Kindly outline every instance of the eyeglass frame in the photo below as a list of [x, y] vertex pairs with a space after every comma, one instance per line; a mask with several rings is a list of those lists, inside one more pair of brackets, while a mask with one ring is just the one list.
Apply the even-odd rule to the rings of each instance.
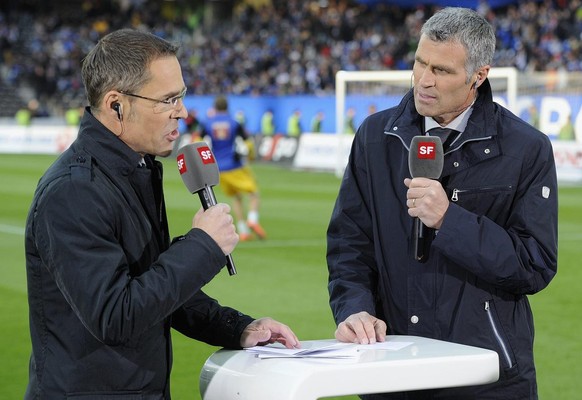
[[[178, 95], [162, 100], [148, 97], [132, 93], [125, 92], [120, 90], [119, 93], [124, 95], [138, 98], [151, 101], [156, 103], [153, 107], [154, 113], [160, 113], [172, 110], [172, 111], [176, 111], [178, 108], [179, 101], [184, 99], [187, 91], [185, 87], [182, 92]], [[160, 103], [166, 106], [168, 106], [171, 108], [156, 111], [155, 108]]]

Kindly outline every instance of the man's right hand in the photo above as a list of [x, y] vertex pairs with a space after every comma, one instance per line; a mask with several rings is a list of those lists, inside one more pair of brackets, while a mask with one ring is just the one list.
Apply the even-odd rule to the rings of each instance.
[[201, 229], [211, 236], [226, 255], [231, 254], [240, 238], [237, 233], [233, 222], [233, 218], [230, 214], [230, 206], [226, 204], [220, 203], [210, 207], [206, 210], [200, 209], [195, 215], [193, 219], [192, 227]]
[[387, 326], [385, 322], [375, 317], [364, 311], [351, 315], [338, 325], [338, 327], [335, 332], [335, 337], [338, 341], [345, 342], [363, 344], [371, 344], [385, 341]]

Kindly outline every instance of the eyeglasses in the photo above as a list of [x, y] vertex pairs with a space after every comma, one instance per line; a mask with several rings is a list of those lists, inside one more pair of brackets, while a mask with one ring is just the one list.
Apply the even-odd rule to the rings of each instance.
[[179, 95], [169, 98], [162, 100], [152, 98], [131, 93], [120, 91], [118, 92], [124, 95], [138, 98], [155, 102], [153, 109], [154, 113], [159, 113], [166, 112], [172, 110], [177, 110], [179, 107], [180, 101], [183, 100], [186, 94], [186, 89], [184, 89]]

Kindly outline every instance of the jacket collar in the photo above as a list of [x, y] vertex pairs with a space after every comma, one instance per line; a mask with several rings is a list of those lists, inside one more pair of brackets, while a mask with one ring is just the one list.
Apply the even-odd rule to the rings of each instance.
[[[137, 168], [143, 157], [133, 150], [100, 122], [91, 112], [90, 107], [86, 107], [80, 125], [79, 134], [75, 144], [80, 145], [83, 149], [94, 157], [102, 162], [106, 162], [106, 168], [114, 170], [122, 170], [123, 172], [130, 173]], [[147, 155], [145, 157], [146, 161], [150, 166], [153, 161], [154, 157]]]
[[[462, 171], [476, 164], [494, 158], [502, 153], [497, 140], [495, 103], [493, 103], [491, 87], [487, 78], [479, 88], [479, 95], [473, 106], [473, 110], [462, 136], [448, 150], [445, 154], [445, 160], [441, 177], [445, 177]], [[411, 143], [414, 136], [423, 134], [423, 117], [416, 111], [412, 88], [404, 97], [387, 123], [384, 129], [384, 134], [397, 137], [406, 149], [410, 152]]]

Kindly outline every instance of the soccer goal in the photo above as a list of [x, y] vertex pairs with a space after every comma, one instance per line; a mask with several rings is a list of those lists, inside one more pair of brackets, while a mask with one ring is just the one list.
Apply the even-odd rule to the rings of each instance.
[[[397, 105], [406, 92], [412, 87], [412, 70], [399, 70], [397, 71], [337, 71], [336, 76], [336, 91], [335, 95], [336, 105], [336, 132], [339, 137], [351, 130], [350, 124], [354, 124], [355, 128], [371, 113]], [[517, 109], [518, 73], [515, 68], [491, 68], [488, 77], [492, 87], [494, 100], [515, 113]], [[338, 163], [335, 174], [341, 177], [347, 161], [345, 153], [339, 152], [338, 157]]]

